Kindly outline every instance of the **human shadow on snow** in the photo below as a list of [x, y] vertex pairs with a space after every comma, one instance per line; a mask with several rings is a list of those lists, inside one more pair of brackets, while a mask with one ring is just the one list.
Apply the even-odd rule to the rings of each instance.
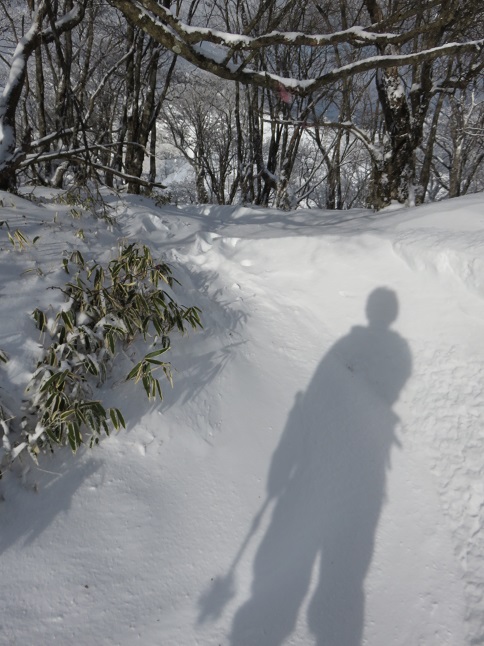
[[307, 623], [317, 646], [362, 646], [365, 601], [364, 582], [372, 559], [376, 531], [385, 495], [386, 478], [392, 447], [397, 444], [396, 427], [399, 420], [392, 408], [411, 373], [411, 353], [405, 340], [389, 327], [398, 315], [398, 301], [394, 291], [379, 287], [370, 294], [367, 304], [368, 327], [356, 326], [330, 349], [319, 365], [306, 392], [298, 395], [272, 460], [267, 485], [267, 499], [256, 518], [226, 578], [201, 603], [200, 621], [219, 614], [224, 592], [230, 592], [230, 580], [248, 542], [254, 534], [261, 515], [273, 506], [272, 518], [258, 549], [253, 565], [253, 578], [250, 598], [236, 611], [229, 640], [231, 646], [255, 645], [280, 646], [293, 631], [303, 602], [308, 599]]

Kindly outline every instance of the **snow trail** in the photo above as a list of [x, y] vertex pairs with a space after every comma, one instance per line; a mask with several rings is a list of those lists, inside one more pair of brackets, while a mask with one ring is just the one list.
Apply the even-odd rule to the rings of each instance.
[[[57, 255], [78, 245], [88, 257], [110, 259], [121, 239], [138, 239], [169, 259], [183, 285], [177, 292], [183, 302], [201, 306], [205, 330], [173, 345], [174, 387], [161, 406], [146, 406], [143, 396], [119, 379], [100, 393], [125, 412], [129, 429], [102, 442], [98, 449], [75, 458], [58, 453], [24, 475], [23, 484], [11, 476], [2, 482], [0, 557], [3, 584], [0, 643], [65, 643], [114, 645], [287, 646], [365, 646], [459, 646], [483, 642], [484, 581], [483, 383], [482, 196], [473, 196], [443, 204], [379, 214], [360, 211], [337, 214], [317, 211], [288, 213], [238, 207], [154, 207], [148, 199], [130, 197], [117, 205], [119, 230], [107, 231], [90, 219], [75, 223], [60, 206], [57, 221], [43, 238], [49, 258], [42, 260], [42, 245], [22, 254], [0, 245], [2, 274], [0, 324], [0, 349], [23, 351], [0, 385], [6, 388], [18, 373], [18, 389], [32, 368], [36, 337], [25, 318], [29, 308], [51, 302]], [[26, 229], [31, 238], [46, 227], [47, 207], [34, 207]], [[35, 257], [48, 275], [17, 279]], [[386, 294], [375, 315], [369, 304], [374, 293]], [[10, 215], [27, 214], [30, 206], [19, 200]], [[73, 235], [82, 225], [84, 242]]]

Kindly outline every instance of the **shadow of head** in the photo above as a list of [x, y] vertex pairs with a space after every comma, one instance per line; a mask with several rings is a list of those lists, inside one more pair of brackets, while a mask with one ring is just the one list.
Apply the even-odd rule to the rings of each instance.
[[377, 328], [388, 328], [397, 318], [399, 309], [397, 296], [393, 290], [385, 287], [380, 287], [371, 292], [367, 300], [366, 314], [370, 327]]
[[391, 406], [398, 400], [401, 390], [412, 373], [412, 359], [410, 349], [407, 342], [395, 331], [390, 328], [397, 318], [399, 313], [399, 303], [396, 293], [387, 287], [378, 287], [369, 294], [366, 305], [366, 314], [369, 324], [366, 330], [364, 343], [359, 342], [359, 347], [353, 351], [360, 358], [367, 383], [371, 384], [373, 389], [380, 397], [384, 401]]

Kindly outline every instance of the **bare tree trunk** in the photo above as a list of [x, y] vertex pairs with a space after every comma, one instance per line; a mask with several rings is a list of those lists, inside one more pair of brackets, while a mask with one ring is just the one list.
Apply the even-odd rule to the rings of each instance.
[[[17, 110], [26, 78], [28, 59], [41, 44], [51, 42], [58, 39], [59, 35], [70, 31], [80, 22], [84, 14], [84, 5], [71, 4], [64, 15], [55, 23], [54, 9], [49, 0], [40, 0], [32, 19], [32, 25], [28, 31], [19, 41], [12, 58], [8, 79], [0, 98], [0, 190], [14, 190], [16, 186], [16, 170], [22, 159], [28, 151], [30, 142], [26, 140], [21, 147], [17, 149], [15, 119]], [[50, 17], [50, 24], [44, 29], [43, 23], [46, 17]]]
[[445, 96], [445, 94], [441, 93], [438, 98], [433, 114], [429, 133], [425, 147], [425, 152], [420, 172], [419, 185], [420, 190], [417, 196], [417, 203], [420, 204], [424, 202], [428, 189], [431, 174], [433, 155], [437, 132], [438, 124]]

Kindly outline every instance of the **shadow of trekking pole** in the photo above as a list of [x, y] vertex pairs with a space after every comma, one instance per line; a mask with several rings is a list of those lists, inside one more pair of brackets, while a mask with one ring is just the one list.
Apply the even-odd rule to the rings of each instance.
[[212, 579], [212, 583], [208, 590], [201, 595], [199, 602], [200, 611], [198, 619], [199, 624], [210, 620], [214, 621], [220, 617], [225, 606], [235, 594], [235, 584], [234, 577], [236, 568], [252, 538], [255, 534], [266, 511], [269, 505], [271, 498], [268, 497], [254, 519], [251, 526], [232, 563], [226, 575], [222, 576], [218, 576]]

